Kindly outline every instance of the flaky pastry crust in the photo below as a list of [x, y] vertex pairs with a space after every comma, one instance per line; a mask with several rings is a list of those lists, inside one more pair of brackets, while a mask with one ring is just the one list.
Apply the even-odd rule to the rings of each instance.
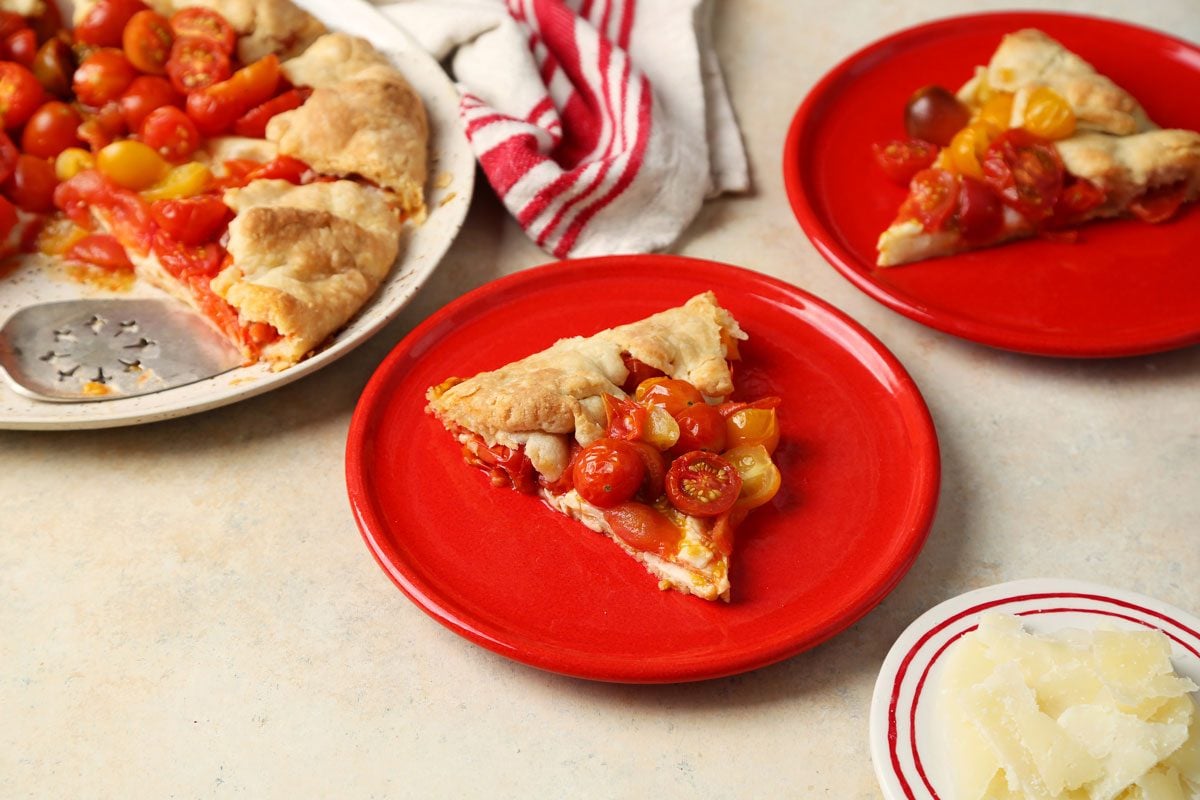
[[1200, 132], [1180, 129], [1150, 131], [1130, 136], [1117, 137], [1100, 134], [1081, 134], [1056, 143], [1056, 147], [1068, 172], [1089, 181], [1106, 190], [1106, 203], [1098, 209], [1095, 216], [1111, 216], [1123, 213], [1137, 197], [1151, 189], [1181, 182], [1186, 182], [1185, 203], [1200, 197]]

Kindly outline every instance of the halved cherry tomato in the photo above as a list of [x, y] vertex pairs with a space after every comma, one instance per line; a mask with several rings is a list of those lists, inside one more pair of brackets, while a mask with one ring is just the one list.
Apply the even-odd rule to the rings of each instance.
[[70, 246], [64, 255], [68, 258], [79, 261], [111, 271], [132, 271], [134, 267], [125, 250], [113, 236], [101, 234], [89, 234]]
[[95, 50], [83, 60], [74, 74], [72, 86], [73, 92], [80, 102], [97, 108], [114, 101], [118, 101], [137, 76], [137, 71], [122, 51], [111, 48]]
[[609, 508], [632, 499], [645, 480], [646, 469], [639, 451], [631, 443], [618, 439], [599, 439], [581, 450], [573, 466], [573, 483], [576, 490], [584, 500], [600, 508]]
[[48, 212], [54, 210], [54, 194], [58, 181], [53, 165], [45, 159], [22, 153], [18, 158], [13, 172], [3, 185], [4, 193], [15, 205], [23, 210], [34, 213]]
[[1052, 144], [1022, 129], [1011, 129], [998, 136], [989, 147], [982, 164], [986, 182], [998, 191], [1003, 202], [1017, 210], [1031, 221], [1037, 224], [1051, 216], [1064, 184], [1065, 170], [1061, 160]]
[[197, 8], [186, 8], [175, 13], [170, 19], [170, 26], [177, 37], [189, 36], [208, 39], [214, 42], [227, 54], [232, 54], [236, 43], [236, 32], [230, 23], [218, 13], [207, 9]]
[[144, 120], [141, 130], [141, 136], [144, 143], [169, 160], [177, 163], [188, 159], [200, 145], [200, 135], [193, 121], [181, 110], [173, 106], [165, 106], [154, 110]]
[[1144, 222], [1155, 224], [1171, 219], [1185, 200], [1187, 189], [1187, 181], [1180, 181], [1176, 183], [1153, 188], [1140, 195], [1130, 206], [1130, 210], [1136, 217]]
[[22, 133], [22, 150], [31, 155], [43, 158], [54, 158], [65, 149], [76, 146], [80, 143], [76, 132], [82, 120], [78, 112], [70, 106], [60, 101], [54, 100], [42, 105], [29, 119]]
[[41, 85], [31, 71], [25, 67], [11, 62], [0, 62], [0, 120], [6, 129], [15, 128], [25, 123], [44, 100], [44, 92]]
[[33, 30], [29, 28], [23, 28], [9, 35], [4, 39], [3, 50], [6, 60], [10, 60], [30, 68], [32, 67], [38, 51], [38, 45], [36, 36]]
[[1073, 179], [1065, 186], [1056, 204], [1054, 215], [1054, 222], [1061, 224], [1066, 224], [1077, 220], [1084, 215], [1103, 204], [1107, 198], [1106, 192], [1102, 189], [1089, 181], [1082, 179]]
[[220, 236], [232, 214], [219, 197], [202, 195], [197, 197], [156, 201], [150, 204], [150, 215], [161, 229], [176, 240], [187, 246], [197, 246], [214, 241]]
[[983, 178], [982, 160], [994, 136], [993, 130], [985, 123], [976, 122], [966, 126], [956, 133], [947, 148], [948, 168], [963, 176], [967, 176], [979, 179]]
[[120, 105], [129, 131], [140, 131], [147, 116], [156, 109], [166, 106], [182, 106], [183, 98], [165, 78], [154, 76], [138, 76], [120, 98]]
[[1075, 132], [1076, 118], [1072, 108], [1066, 99], [1049, 87], [1039, 86], [1030, 93], [1024, 112], [1023, 128], [1044, 139], [1057, 140], [1069, 137]]
[[130, 19], [137, 13], [149, 7], [140, 0], [99, 0], [86, 14], [74, 30], [75, 40], [85, 44], [102, 47], [121, 47], [124, 30]]
[[238, 70], [228, 79], [189, 94], [186, 105], [188, 115], [195, 121], [200, 131], [206, 135], [215, 135], [229, 130], [237, 119], [251, 109], [265, 102], [275, 93], [281, 76], [278, 57], [273, 54], [269, 54], [261, 59]]
[[166, 65], [166, 71], [174, 87], [180, 92], [185, 94], [214, 85], [229, 78], [232, 73], [232, 66], [228, 55], [221, 47], [211, 40], [194, 36], [177, 35]]
[[916, 173], [931, 166], [937, 157], [938, 151], [937, 146], [919, 139], [893, 140], [873, 144], [872, 149], [877, 163], [890, 179], [902, 185], [907, 185]]
[[289, 156], [281, 155], [262, 165], [250, 171], [246, 176], [245, 182], [262, 179], [284, 180], [297, 185], [303, 184], [314, 175], [312, 168], [303, 161]]
[[17, 224], [19, 218], [16, 209], [11, 202], [0, 196], [0, 242], [6, 241], [13, 229]]
[[195, 161], [188, 161], [174, 167], [157, 183], [141, 192], [142, 198], [149, 202], [157, 200], [167, 200], [193, 197], [206, 191], [213, 186], [212, 170], [205, 164]]
[[661, 406], [674, 417], [681, 411], [688, 406], [704, 403], [703, 395], [691, 384], [683, 380], [664, 377], [655, 377], [642, 382], [636, 389], [635, 398], [640, 404]]
[[1010, 127], [1014, 97], [1010, 92], [995, 91], [986, 100], [979, 111], [978, 120], [990, 126], [994, 134], [998, 134]]
[[236, 135], [257, 138], [264, 138], [266, 134], [266, 127], [271, 118], [286, 111], [300, 107], [305, 101], [305, 93], [297, 89], [291, 89], [254, 108], [245, 114], [234, 123], [233, 131]]
[[126, 56], [132, 65], [144, 73], [159, 75], [165, 74], [165, 67], [170, 55], [174, 37], [172, 30], [166, 18], [151, 10], [143, 10], [134, 15], [127, 24], [123, 32], [122, 46]]
[[716, 516], [732, 508], [740, 495], [742, 481], [736, 469], [725, 459], [714, 453], [703, 451], [693, 451], [675, 459], [668, 471], [666, 479], [666, 490], [669, 501], [680, 511], [695, 516]]
[[909, 195], [902, 206], [901, 217], [918, 219], [927, 231], [936, 231], [941, 230], [957, 206], [959, 190], [959, 181], [955, 175], [945, 170], [933, 168], [919, 172], [910, 183]]
[[19, 151], [7, 134], [0, 130], [0, 183], [8, 179], [14, 170], [19, 156]]
[[724, 458], [732, 464], [740, 476], [742, 483], [736, 507], [748, 510], [763, 505], [773, 499], [781, 487], [781, 474], [764, 446], [760, 444], [735, 447], [723, 454]]
[[695, 450], [703, 450], [719, 452], [725, 449], [726, 437], [726, 422], [715, 408], [705, 403], [700, 403], [686, 407], [674, 416], [680, 430], [679, 438], [670, 451], [677, 456]]
[[62, 39], [52, 38], [41, 45], [36, 54], [31, 69], [33, 73], [46, 92], [65, 98], [70, 94], [74, 69], [74, 55], [71, 49]]
[[[166, 270], [171, 274], [184, 280], [199, 279], [204, 286], [224, 267], [226, 252], [218, 244], [212, 243], [194, 247], [176, 241], [163, 231], [154, 231], [153, 251]], [[532, 467], [521, 451], [509, 451], [509, 457], [504, 461], [510, 471], [503, 473], [506, 483], [525, 493], [531, 493], [535, 490], [527, 482], [532, 480]]]
[[726, 401], [716, 406], [719, 413], [726, 419], [738, 411], [749, 408], [762, 409], [777, 409], [782, 403], [782, 399], [777, 396], [766, 396], [750, 402], [738, 401]]
[[665, 477], [668, 465], [662, 453], [652, 445], [645, 442], [630, 442], [636, 449], [643, 462], [645, 469], [645, 477], [638, 493], [641, 498], [651, 503], [659, 499], [665, 491]]
[[730, 448], [758, 445], [764, 446], [768, 453], [774, 452], [779, 442], [780, 432], [776, 412], [772, 409], [745, 408], [737, 411], [725, 418], [726, 446]]
[[667, 557], [677, 552], [683, 536], [682, 530], [670, 521], [664, 514], [645, 504], [634, 502], [626, 502], [607, 509], [604, 516], [615, 536], [630, 547], [640, 552], [654, 553], [660, 556]]
[[643, 439], [649, 413], [645, 407], [632, 400], [620, 398], [610, 394], [604, 394], [602, 398], [606, 416], [606, 437], [634, 441]]
[[662, 377], [663, 373], [659, 370], [650, 366], [626, 353], [622, 353], [622, 358], [628, 374], [622, 388], [626, 393], [632, 395], [643, 381], [653, 377]]
[[1000, 231], [1003, 224], [1003, 205], [994, 189], [983, 181], [964, 175], [961, 179], [956, 216], [960, 232], [969, 242], [985, 242], [996, 236]]

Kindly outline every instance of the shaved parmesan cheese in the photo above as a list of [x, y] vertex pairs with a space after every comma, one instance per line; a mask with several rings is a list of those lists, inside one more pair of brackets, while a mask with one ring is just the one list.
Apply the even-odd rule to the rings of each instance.
[[957, 800], [1200, 800], [1200, 716], [1191, 693], [1198, 689], [1192, 681], [1173, 672], [1169, 639], [1156, 630], [1065, 631], [1051, 635], [1027, 634], [1016, 617], [987, 614], [974, 631], [951, 646], [941, 673], [939, 716], [952, 769]]

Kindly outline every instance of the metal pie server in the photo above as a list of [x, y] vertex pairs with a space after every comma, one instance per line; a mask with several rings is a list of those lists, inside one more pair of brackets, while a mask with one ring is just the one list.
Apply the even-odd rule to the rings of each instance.
[[154, 393], [200, 381], [225, 372], [244, 363], [242, 355], [199, 316], [175, 301], [148, 299], [81, 299], [28, 306], [13, 314], [0, 329], [0, 372], [14, 391], [32, 399], [54, 402], [104, 401]]

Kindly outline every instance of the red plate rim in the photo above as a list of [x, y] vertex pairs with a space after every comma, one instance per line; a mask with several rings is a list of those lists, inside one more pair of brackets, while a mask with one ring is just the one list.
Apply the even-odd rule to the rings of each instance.
[[1200, 343], [1200, 328], [1190, 332], [1122, 343], [1063, 340], [1048, 341], [1039, 335], [998, 328], [966, 318], [932, 313], [921, 306], [897, 297], [861, 271], [861, 262], [823, 221], [805, 191], [801, 154], [807, 150], [817, 122], [812, 112], [832, 87], [845, 78], [860, 62], [909, 39], [941, 31], [956, 30], [976, 23], [1008, 21], [1015, 26], [1035, 25], [1038, 20], [1073, 21], [1084, 20], [1154, 37], [1200, 52], [1195, 44], [1149, 27], [1093, 15], [1023, 10], [988, 12], [940, 18], [899, 30], [856, 51], [829, 70], [807, 94], [792, 119], [785, 140], [782, 160], [785, 186], [793, 212], [808, 238], [828, 262], [845, 278], [870, 297], [895, 311], [928, 327], [981, 344], [1031, 355], [1055, 357], [1100, 358], [1143, 355], [1176, 349]]
[[[348, 495], [361, 536], [381, 569], [416, 606], [445, 627], [478, 645], [513, 660], [548, 671], [586, 679], [628, 683], [665, 683], [695, 681], [729, 676], [776, 663], [822, 643], [858, 621], [886, 597], [910, 569], [928, 537], [935, 516], [940, 484], [940, 454], [933, 420], [917, 386], [898, 359], [869, 331], [832, 305], [784, 281], [737, 266], [687, 257], [657, 254], [605, 256], [550, 263], [501, 277], [458, 297], [429, 316], [400, 341], [377, 368], [362, 393], [350, 423], [345, 458]], [[905, 521], [908, 546], [894, 562], [887, 578], [845, 604], [843, 611], [823, 627], [809, 630], [802, 636], [781, 636], [719, 658], [710, 657], [647, 665], [638, 658], [548, 647], [531, 638], [500, 630], [458, 608], [418, 572], [389, 558], [387, 546], [372, 533], [385, 527], [372, 499], [370, 480], [363, 468], [371, 417], [376, 413], [390, 373], [431, 333], [485, 296], [561, 277], [563, 272], [594, 272], [598, 267], [643, 260], [672, 261], [679, 267], [737, 276], [749, 293], [756, 289], [793, 296], [826, 314], [857, 337], [884, 366], [890, 379], [901, 388], [913, 421], [914, 461], [924, 466], [913, 482], [913, 509]]]

